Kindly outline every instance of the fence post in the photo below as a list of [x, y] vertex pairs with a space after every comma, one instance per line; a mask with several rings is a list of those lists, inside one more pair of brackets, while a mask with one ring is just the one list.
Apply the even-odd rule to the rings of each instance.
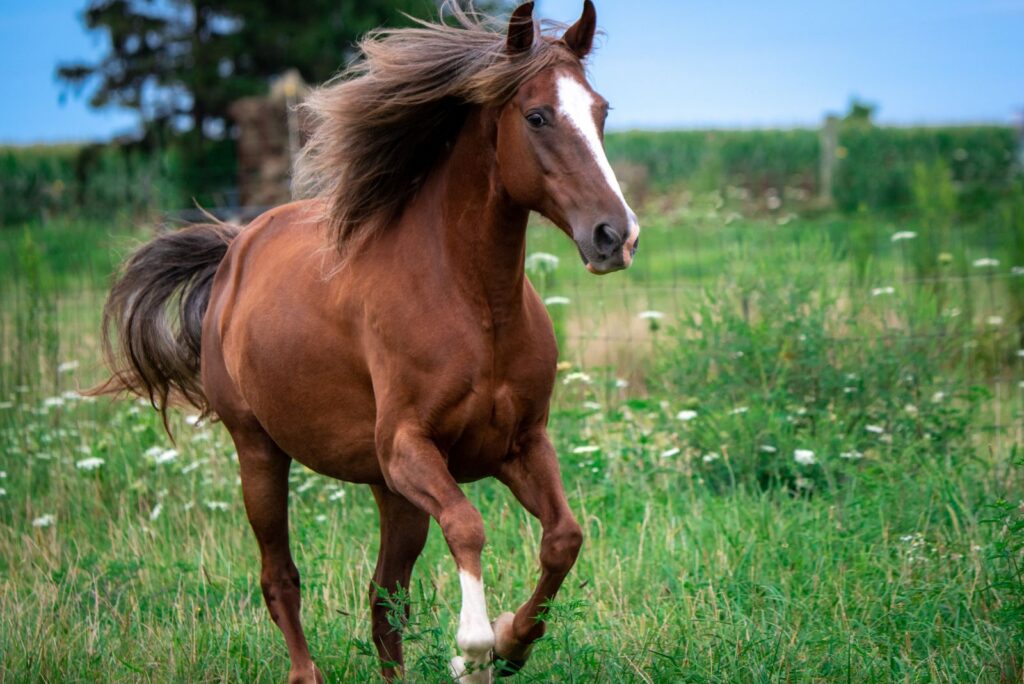
[[820, 157], [819, 180], [819, 200], [823, 206], [831, 206], [833, 199], [833, 183], [837, 160], [839, 118], [828, 114], [820, 131]]
[[1024, 109], [1021, 109], [1018, 113], [1016, 124], [1017, 134], [1016, 165], [1016, 172], [1020, 174], [1024, 175]]

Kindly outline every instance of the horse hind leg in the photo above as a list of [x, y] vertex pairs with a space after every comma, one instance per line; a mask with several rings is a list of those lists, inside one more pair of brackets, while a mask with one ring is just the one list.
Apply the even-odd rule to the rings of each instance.
[[[380, 544], [376, 569], [370, 588], [370, 596], [373, 639], [381, 661], [381, 668], [384, 679], [389, 682], [403, 675], [402, 633], [389, 618], [389, 612], [395, 608], [395, 601], [388, 601], [381, 591], [393, 596], [397, 593], [407, 593], [413, 567], [424, 546], [429, 529], [429, 516], [400, 495], [393, 493], [385, 487], [373, 486], [372, 490], [380, 512]], [[405, 621], [409, 619], [409, 605], [403, 607]]]
[[288, 528], [288, 476], [291, 460], [255, 422], [254, 417], [245, 428], [228, 426], [235, 443], [239, 459], [243, 494], [247, 515], [260, 549], [262, 566], [260, 582], [263, 595], [272, 618], [284, 635], [291, 662], [288, 684], [323, 684], [323, 677], [313, 663], [300, 620], [300, 579], [290, 551]]

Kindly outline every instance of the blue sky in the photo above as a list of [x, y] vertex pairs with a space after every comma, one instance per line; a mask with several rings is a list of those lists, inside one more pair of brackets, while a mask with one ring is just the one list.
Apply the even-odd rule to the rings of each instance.
[[[597, 0], [599, 23], [606, 34], [592, 62], [593, 83], [615, 106], [608, 124], [613, 128], [732, 127], [816, 125], [826, 112], [843, 110], [852, 95], [880, 104], [880, 120], [900, 124], [931, 123], [1010, 122], [1024, 106], [1024, 0], [718, 0]], [[61, 88], [53, 78], [56, 62], [101, 54], [103, 43], [85, 34], [78, 16], [86, 0], [0, 0], [0, 82], [9, 99], [0, 110], [0, 143], [104, 139], [133, 129], [134, 117], [124, 112], [93, 112], [75, 96], [60, 104]], [[537, 15], [569, 22], [579, 15], [581, 0], [539, 0]]]

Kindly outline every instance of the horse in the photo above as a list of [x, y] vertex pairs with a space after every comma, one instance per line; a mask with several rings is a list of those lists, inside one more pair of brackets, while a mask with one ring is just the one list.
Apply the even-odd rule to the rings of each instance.
[[[558, 357], [552, 322], [524, 272], [527, 217], [537, 211], [575, 242], [584, 267], [596, 275], [628, 268], [638, 247], [640, 228], [605, 155], [603, 143], [608, 104], [589, 84], [583, 67], [595, 38], [596, 8], [586, 0], [580, 19], [567, 29], [540, 30], [531, 1], [517, 7], [506, 26], [451, 2], [438, 22], [372, 32], [360, 43], [361, 59], [304, 103], [313, 127], [293, 178], [304, 199], [269, 210], [243, 228], [213, 222], [166, 233], [141, 246], [123, 265], [103, 310], [104, 349], [111, 376], [96, 392], [131, 392], [148, 398], [167, 420], [168, 406], [186, 402], [225, 425], [236, 447], [245, 509], [261, 553], [261, 593], [288, 646], [291, 683], [323, 682], [300, 624], [300, 578], [288, 545], [288, 472], [293, 460], [331, 478], [369, 485], [380, 511], [380, 546], [370, 593], [373, 638], [387, 682], [404, 675], [401, 634], [389, 623], [387, 593], [406, 590], [432, 518], [438, 522], [457, 568], [462, 597], [451, 676], [474, 684], [520, 670], [545, 629], [543, 612], [576, 561], [584, 536], [567, 503], [556, 453], [546, 431]], [[483, 518], [458, 485], [488, 477], [498, 478], [543, 527], [535, 592], [516, 610], [489, 620], [480, 561], [485, 539]]]

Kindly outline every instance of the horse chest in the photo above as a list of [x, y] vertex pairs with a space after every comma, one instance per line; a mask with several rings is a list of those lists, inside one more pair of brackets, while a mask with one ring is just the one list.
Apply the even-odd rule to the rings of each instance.
[[450, 470], [457, 479], [470, 480], [491, 475], [514, 448], [515, 442], [523, 424], [530, 419], [522, 396], [518, 395], [514, 387], [503, 383], [485, 388], [480, 386], [458, 415], [454, 415], [449, 436], [450, 444], [447, 450]]

